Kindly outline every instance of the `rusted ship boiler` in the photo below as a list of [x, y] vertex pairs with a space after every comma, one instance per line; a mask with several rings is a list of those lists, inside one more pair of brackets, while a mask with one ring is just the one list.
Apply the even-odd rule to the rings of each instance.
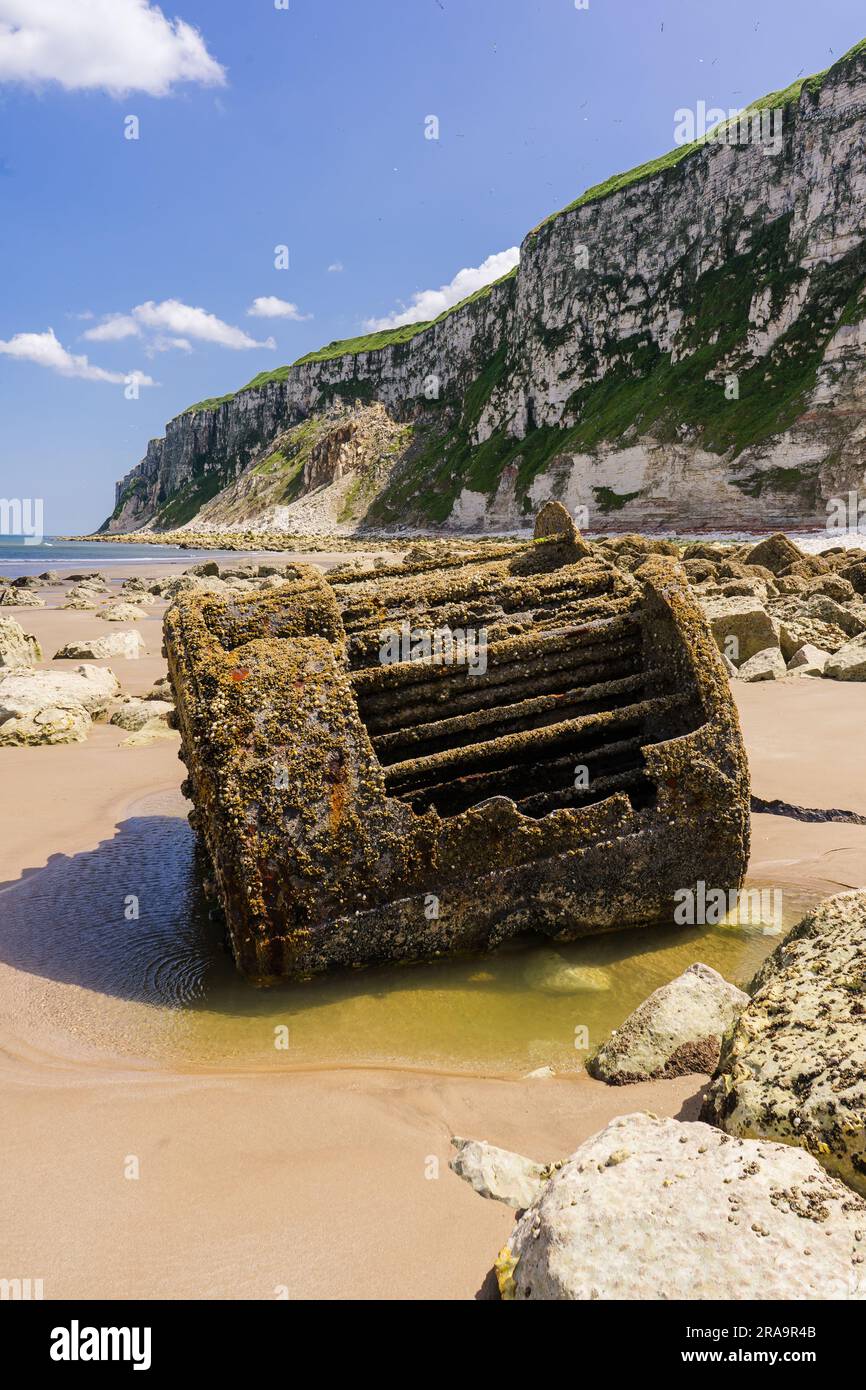
[[[327, 581], [313, 566], [297, 565], [294, 580], [264, 593], [232, 598], [184, 592], [166, 616], [166, 646], [195, 822], [208, 858], [238, 968], [257, 985], [329, 969], [485, 950], [525, 931], [561, 939], [672, 920], [674, 893], [699, 881], [725, 889], [741, 884], [748, 856], [748, 772], [736, 713], [720, 657], [677, 563], [652, 556], [631, 576], [583, 542], [560, 507], [540, 513], [534, 542], [482, 547], [447, 563], [425, 562]], [[416, 639], [436, 632], [476, 635], [472, 662]]]

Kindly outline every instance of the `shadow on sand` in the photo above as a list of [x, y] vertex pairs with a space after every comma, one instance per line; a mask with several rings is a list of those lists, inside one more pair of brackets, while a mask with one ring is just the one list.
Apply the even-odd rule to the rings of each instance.
[[194, 871], [194, 836], [185, 819], [164, 815], [142, 815], [120, 822], [112, 839], [103, 840], [96, 849], [71, 856], [53, 854], [43, 868], [25, 870], [20, 879], [0, 887], [0, 960], [18, 970], [133, 1001], [172, 1007], [191, 1005], [204, 996], [207, 974], [224, 958], [219, 929], [209, 925]]

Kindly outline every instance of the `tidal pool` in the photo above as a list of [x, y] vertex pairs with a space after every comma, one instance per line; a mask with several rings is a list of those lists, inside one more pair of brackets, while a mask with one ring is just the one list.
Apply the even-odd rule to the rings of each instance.
[[[218, 928], [208, 921], [197, 890], [186, 802], [174, 791], [138, 801], [111, 837], [89, 853], [53, 856], [45, 867], [0, 890], [0, 1015], [5, 1039], [44, 1056], [121, 1060], [128, 1065], [240, 1070], [343, 1065], [384, 1065], [511, 1074], [546, 1066], [571, 1071], [651, 992], [699, 959], [743, 986], [779, 938], [759, 926], [637, 928], [560, 946], [528, 939], [486, 956], [347, 973], [264, 991], [251, 988], [237, 975]], [[816, 901], [785, 893], [783, 926], [792, 925]]]

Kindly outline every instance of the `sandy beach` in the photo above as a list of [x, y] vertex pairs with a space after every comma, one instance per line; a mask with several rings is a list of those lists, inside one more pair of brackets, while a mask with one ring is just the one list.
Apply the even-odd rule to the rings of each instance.
[[[579, 1058], [549, 1079], [529, 1079], [511, 1068], [418, 1068], [395, 1056], [392, 1065], [365, 1063], [363, 1035], [352, 1058], [333, 1066], [274, 1052], [262, 1065], [172, 1064], [141, 1051], [111, 1020], [133, 1018], [120, 1009], [157, 1010], [154, 997], [119, 1000], [120, 988], [101, 994], [93, 982], [29, 957], [3, 904], [55, 866], [95, 861], [143, 805], [168, 797], [166, 819], [183, 825], [177, 736], [171, 733], [147, 746], [128, 746], [126, 731], [98, 723], [84, 744], [4, 750], [0, 845], [0, 1158], [5, 1176], [0, 1203], [4, 1277], [43, 1278], [46, 1298], [331, 1298], [466, 1299], [485, 1295], [487, 1273], [513, 1222], [502, 1204], [481, 1201], [447, 1169], [451, 1134], [483, 1138], [545, 1161], [565, 1155], [614, 1116], [638, 1110], [694, 1118], [706, 1077], [609, 1088], [586, 1077]], [[841, 808], [866, 814], [866, 790], [849, 746], [866, 718], [866, 684], [802, 680], [735, 686], [756, 795], [813, 808]], [[795, 904], [815, 902], [843, 888], [866, 885], [866, 826], [806, 822], [763, 813], [754, 817], [750, 883], [780, 886]], [[111, 630], [93, 614], [56, 608], [61, 590], [50, 590], [47, 608], [9, 610], [50, 656], [65, 641]], [[166, 669], [160, 650], [161, 602], [138, 625], [149, 654], [138, 661], [111, 661], [126, 694], [143, 694]], [[42, 897], [39, 948], [68, 927], [56, 889]], [[109, 1024], [101, 1035], [66, 1030], [66, 1006], [82, 1018], [102, 1010]], [[141, 564], [135, 573], [164, 574], [166, 566]], [[55, 939], [56, 956], [70, 961], [69, 945]]]

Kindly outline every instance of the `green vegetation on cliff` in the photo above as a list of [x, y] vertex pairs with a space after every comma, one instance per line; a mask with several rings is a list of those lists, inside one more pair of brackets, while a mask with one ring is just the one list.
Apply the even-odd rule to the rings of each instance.
[[[483, 408], [508, 373], [507, 354], [502, 348], [465, 394], [459, 416], [453, 406], [450, 426], [429, 425], [423, 443], [410, 453], [370, 512], [371, 519], [387, 525], [403, 520], [445, 522], [463, 488], [493, 497], [507, 468], [515, 467], [516, 496], [528, 508], [527, 494], [534, 478], [559, 455], [591, 454], [603, 447], [631, 443], [646, 435], [661, 443], [685, 442], [735, 460], [748, 447], [768, 439], [794, 424], [814, 388], [827, 340], [852, 312], [850, 305], [866, 301], [866, 248], [857, 247], [835, 264], [816, 268], [801, 313], [765, 354], [756, 357], [748, 350], [752, 297], [765, 291], [770, 313], [776, 313], [806, 276], [789, 256], [790, 214], [757, 228], [751, 249], [698, 277], [683, 293], [683, 322], [678, 336], [676, 360], [644, 333], [609, 345], [611, 364], [601, 379], [588, 381], [569, 397], [562, 427], [531, 427], [521, 439], [498, 430], [481, 443], [473, 443]], [[793, 469], [733, 480], [746, 493], [757, 497], [764, 488], [810, 493], [814, 479]], [[619, 509], [639, 494], [619, 494], [597, 487], [596, 501], [602, 513]], [[736, 397], [725, 392], [727, 379], [736, 378]]]
[[416, 322], [395, 328], [373, 332], [353, 338], [334, 341], [297, 359], [292, 364], [261, 372], [237, 391], [196, 403], [181, 413], [186, 414], [217, 409], [243, 392], [260, 389], [272, 383], [285, 381], [293, 369], [306, 365], [330, 361], [349, 356], [357, 356], [363, 353], [379, 351], [408, 342], [475, 302], [488, 297], [496, 287], [517, 276], [516, 266], [505, 275], [476, 291], [432, 320]]

